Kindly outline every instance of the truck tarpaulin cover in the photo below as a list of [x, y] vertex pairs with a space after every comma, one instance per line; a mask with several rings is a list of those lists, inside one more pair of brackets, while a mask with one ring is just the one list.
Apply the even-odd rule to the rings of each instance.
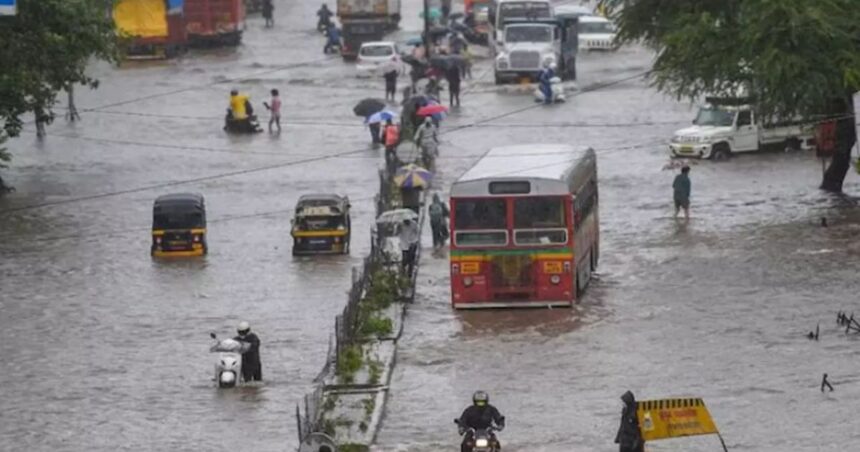
[[164, 0], [120, 0], [115, 4], [113, 15], [117, 28], [124, 34], [137, 37], [163, 37], [168, 35], [168, 28], [166, 16], [166, 5]]

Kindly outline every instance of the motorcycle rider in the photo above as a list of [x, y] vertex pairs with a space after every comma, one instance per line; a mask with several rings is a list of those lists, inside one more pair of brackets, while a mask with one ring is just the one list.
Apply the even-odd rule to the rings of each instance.
[[250, 330], [249, 322], [243, 321], [238, 324], [237, 331], [238, 335], [234, 339], [234, 340], [251, 344], [247, 352], [242, 354], [242, 368], [241, 370], [243, 381], [262, 381], [262, 367], [259, 352], [261, 342], [258, 336]]
[[242, 131], [253, 132], [258, 131], [258, 126], [255, 122], [256, 118], [253, 113], [253, 108], [247, 95], [241, 94], [234, 88], [230, 93], [230, 99], [226, 119], [225, 130], [233, 121]]
[[331, 20], [330, 20], [333, 15], [333, 13], [328, 9], [327, 4], [323, 3], [321, 7], [317, 12], [318, 20], [317, 28], [319, 32], [327, 31], [327, 30], [331, 24]]
[[[461, 445], [461, 452], [470, 452], [470, 444], [473, 440], [473, 432], [469, 429], [479, 430], [483, 430], [491, 428], [498, 431], [504, 430], [505, 424], [505, 419], [495, 407], [489, 404], [489, 395], [484, 391], [478, 390], [473, 395], [473, 405], [465, 409], [458, 422], [459, 428], [459, 433], [464, 436]], [[495, 450], [500, 450], [501, 446], [494, 434], [491, 439], [495, 442]]]

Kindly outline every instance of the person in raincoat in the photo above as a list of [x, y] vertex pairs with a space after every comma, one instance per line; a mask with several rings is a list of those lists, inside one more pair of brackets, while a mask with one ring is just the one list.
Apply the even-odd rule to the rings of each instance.
[[540, 90], [544, 97], [543, 104], [552, 104], [553, 98], [551, 81], [555, 76], [553, 67], [554, 65], [549, 62], [545, 62], [543, 68], [540, 73], [538, 79]]
[[637, 414], [637, 403], [632, 392], [627, 391], [620, 397], [624, 405], [622, 411], [620, 425], [615, 441], [619, 445], [619, 452], [644, 452], [644, 441], [640, 429]]
[[431, 161], [438, 153], [438, 130], [431, 117], [426, 117], [421, 125], [417, 129], [413, 137], [413, 142], [421, 149], [422, 157], [424, 161], [425, 167], [430, 167]]
[[397, 124], [394, 124], [392, 120], [388, 119], [382, 132], [384, 141], [386, 161], [396, 162], [397, 158], [396, 152], [400, 141], [400, 130]]
[[446, 241], [449, 236], [448, 228], [446, 220], [450, 216], [450, 212], [447, 206], [440, 198], [438, 193], [434, 193], [432, 202], [428, 208], [432, 232], [434, 249], [440, 249], [444, 246]]
[[242, 321], [237, 328], [237, 335], [234, 340], [250, 344], [250, 348], [246, 352], [242, 354], [242, 366], [241, 370], [243, 381], [262, 381], [262, 368], [259, 351], [261, 342], [259, 338], [255, 333], [251, 332], [248, 322]]

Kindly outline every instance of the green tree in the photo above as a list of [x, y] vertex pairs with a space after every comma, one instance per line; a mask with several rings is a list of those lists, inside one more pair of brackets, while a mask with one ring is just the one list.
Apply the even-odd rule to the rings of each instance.
[[85, 73], [86, 64], [93, 57], [116, 62], [118, 54], [114, 24], [108, 13], [109, 1], [101, 0], [18, 0], [18, 16], [0, 17], [0, 108], [0, 120], [6, 133], [13, 137], [19, 134], [23, 125], [22, 116], [31, 112], [42, 112], [47, 117], [53, 117], [52, 109], [58, 92], [71, 85], [80, 83], [95, 88], [98, 82]]
[[854, 0], [601, 0], [617, 23], [621, 42], [642, 42], [657, 52], [651, 77], [656, 87], [681, 99], [699, 100], [703, 95], [731, 97], [743, 89], [748, 92], [760, 117], [779, 121], [801, 116], [818, 120], [837, 119], [837, 150], [824, 175], [820, 188], [839, 193], [850, 165], [851, 150], [857, 139], [852, 95], [860, 89], [860, 9]]

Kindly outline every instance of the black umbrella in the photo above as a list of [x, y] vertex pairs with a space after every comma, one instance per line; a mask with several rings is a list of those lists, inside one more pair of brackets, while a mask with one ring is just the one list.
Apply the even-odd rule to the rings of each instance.
[[359, 102], [353, 109], [355, 116], [367, 117], [384, 109], [386, 105], [384, 101], [378, 99], [368, 98]]
[[451, 20], [456, 20], [464, 17], [466, 15], [462, 12], [455, 12], [457, 13], [453, 13], [449, 14], [448, 19]]

